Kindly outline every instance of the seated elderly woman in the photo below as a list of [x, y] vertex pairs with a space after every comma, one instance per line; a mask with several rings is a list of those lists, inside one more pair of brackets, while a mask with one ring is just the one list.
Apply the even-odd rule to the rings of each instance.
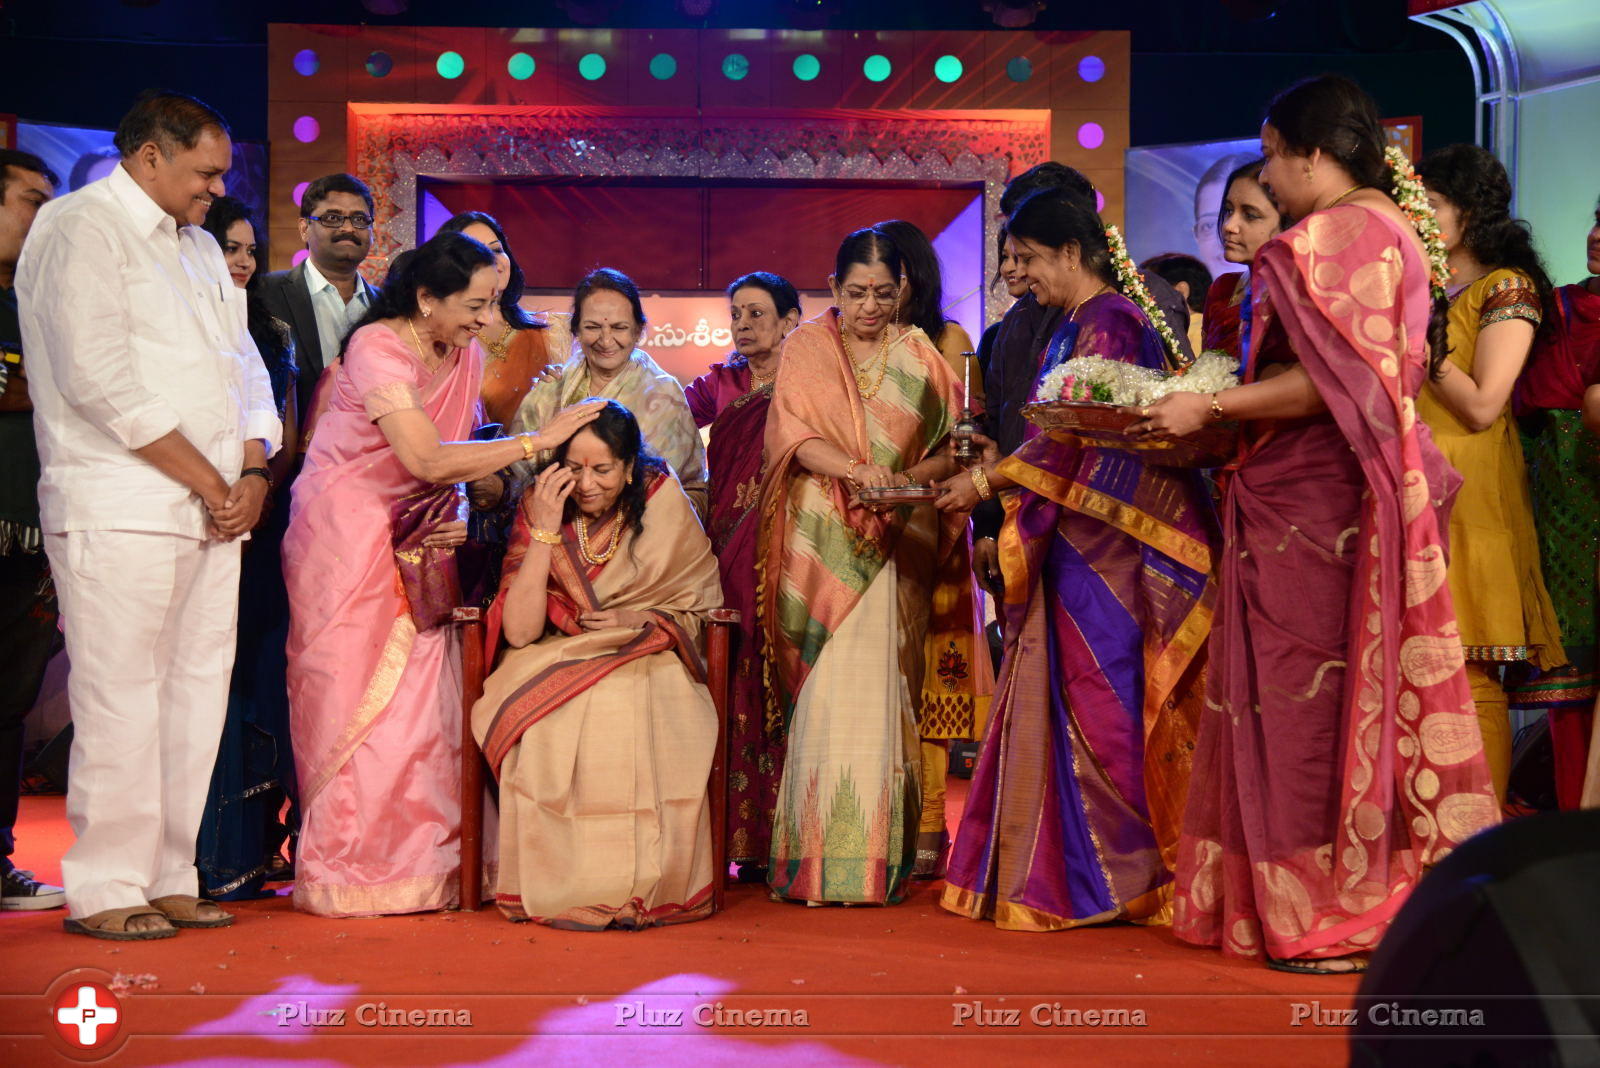
[[507, 647], [472, 712], [472, 727], [499, 781], [499, 861], [495, 900], [508, 918], [585, 931], [684, 922], [710, 915], [713, 878], [707, 784], [718, 724], [698, 650], [701, 620], [722, 602], [717, 562], [682, 486], [664, 463], [645, 448], [637, 420], [623, 405], [610, 401], [596, 420], [555, 451], [555, 461], [541, 471], [520, 499], [498, 597], [490, 613], [491, 642], [502, 633]]

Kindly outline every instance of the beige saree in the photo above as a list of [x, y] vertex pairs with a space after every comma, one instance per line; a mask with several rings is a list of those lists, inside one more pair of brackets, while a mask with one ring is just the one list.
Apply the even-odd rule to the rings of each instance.
[[[499, 780], [499, 856], [495, 902], [509, 918], [585, 930], [685, 922], [710, 915], [712, 868], [707, 780], [718, 728], [698, 649], [703, 614], [721, 604], [720, 574], [708, 540], [679, 482], [664, 472], [655, 477], [640, 534], [624, 533], [614, 556], [604, 565], [588, 565], [579, 554], [571, 523], [552, 553], [545, 637], [523, 648], [504, 651], [471, 715], [474, 732]], [[653, 617], [649, 626], [587, 632], [578, 627], [578, 614], [603, 608], [639, 610]], [[528, 515], [519, 508], [502, 578], [502, 596], [520, 567], [530, 542]], [[491, 612], [491, 634], [498, 634], [498, 604]]]

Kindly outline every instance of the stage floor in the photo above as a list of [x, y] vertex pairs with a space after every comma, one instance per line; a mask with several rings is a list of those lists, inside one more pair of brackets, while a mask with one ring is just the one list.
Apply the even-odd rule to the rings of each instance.
[[[1181, 944], [1167, 930], [1118, 925], [1046, 934], [1003, 932], [939, 909], [937, 884], [915, 884], [907, 902], [890, 908], [809, 908], [772, 902], [760, 886], [730, 887], [727, 911], [703, 922], [641, 932], [574, 933], [506, 922], [496, 910], [333, 921], [295, 912], [286, 897], [227, 906], [239, 916], [232, 929], [182, 931], [175, 939], [116, 944], [62, 933], [63, 911], [0, 914], [0, 1064], [62, 1063], [60, 1040], [48, 1034], [52, 990], [74, 969], [111, 986], [122, 998], [116, 1065], [509, 1065], [586, 1063], [715, 1066], [779, 1055], [796, 1063], [832, 1065], [1008, 1063], [1315, 1065], [1345, 1063], [1344, 1029], [1292, 1021], [1315, 1002], [1325, 1011], [1352, 1005], [1357, 978], [1288, 975]], [[23, 798], [16, 863], [59, 882], [59, 856], [70, 841], [62, 798]], [[958, 817], [961, 788], [949, 800]]]

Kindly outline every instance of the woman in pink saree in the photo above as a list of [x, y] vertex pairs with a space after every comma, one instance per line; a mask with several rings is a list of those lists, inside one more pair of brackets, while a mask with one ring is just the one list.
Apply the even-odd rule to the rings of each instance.
[[1376, 108], [1360, 87], [1328, 75], [1293, 87], [1272, 102], [1262, 133], [1266, 183], [1298, 225], [1263, 246], [1256, 263], [1250, 382], [1212, 395], [1172, 394], [1146, 411], [1145, 432], [1186, 435], [1214, 417], [1247, 421], [1247, 443], [1231, 471], [1223, 507], [1224, 548], [1210, 652], [1211, 676], [1179, 847], [1174, 928], [1180, 938], [1285, 970], [1321, 974], [1358, 972], [1425, 869], [1498, 818], [1446, 579], [1447, 509], [1459, 481], [1416, 416], [1414, 401], [1425, 377], [1442, 357], [1443, 302], [1432, 300], [1430, 260], [1411, 223], [1428, 210], [1406, 195], [1406, 214], [1383, 191], [1402, 186], [1385, 156]]
[[474, 479], [562, 441], [595, 416], [598, 404], [559, 415], [542, 433], [488, 442], [462, 442], [474, 425], [483, 364], [474, 337], [488, 319], [496, 280], [494, 256], [481, 243], [459, 234], [443, 234], [396, 260], [384, 288], [352, 336], [327, 390], [326, 410], [293, 490], [290, 526], [282, 548], [292, 616], [287, 649], [291, 728], [301, 789], [302, 819], [294, 897], [296, 907], [325, 916], [369, 915], [439, 909], [453, 904], [458, 863], [460, 698], [459, 653], [449, 627], [451, 552], [466, 536], [454, 499], [456, 482]]

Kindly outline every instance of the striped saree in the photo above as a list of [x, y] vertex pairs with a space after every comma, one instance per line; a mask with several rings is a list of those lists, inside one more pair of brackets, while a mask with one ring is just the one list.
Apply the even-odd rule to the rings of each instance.
[[769, 712], [787, 723], [788, 745], [773, 834], [769, 879], [775, 894], [793, 899], [885, 903], [898, 900], [912, 863], [919, 812], [917, 707], [925, 677], [926, 642], [936, 574], [964, 537], [965, 515], [942, 516], [926, 503], [877, 514], [854, 504], [844, 481], [811, 474], [797, 461], [800, 446], [813, 438], [899, 471], [921, 462], [944, 440], [959, 414], [960, 388], [948, 365], [920, 330], [905, 330], [892, 337], [880, 391], [863, 399], [840, 337], [837, 311], [831, 310], [788, 336], [766, 428], [767, 472], [762, 486], [763, 556], [758, 605], [768, 651]]

